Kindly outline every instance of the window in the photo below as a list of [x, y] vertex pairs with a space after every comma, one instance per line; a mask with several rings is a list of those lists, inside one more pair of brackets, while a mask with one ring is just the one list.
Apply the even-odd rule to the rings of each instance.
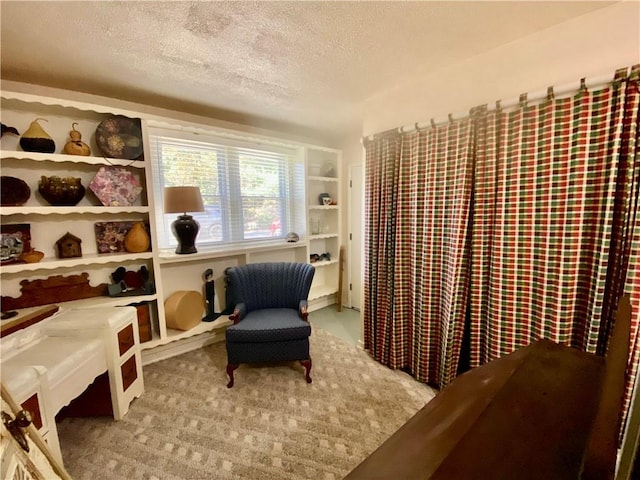
[[197, 246], [233, 247], [250, 242], [264, 242], [283, 241], [289, 231], [304, 231], [304, 170], [301, 149], [254, 141], [205, 135], [182, 131], [173, 131], [150, 128], [151, 155], [153, 164], [156, 213], [158, 236], [161, 248], [175, 247], [176, 241], [171, 231], [171, 225], [177, 214], [165, 214], [162, 210], [162, 195], [164, 186], [199, 186], [206, 211], [197, 213], [189, 212], [200, 224]]

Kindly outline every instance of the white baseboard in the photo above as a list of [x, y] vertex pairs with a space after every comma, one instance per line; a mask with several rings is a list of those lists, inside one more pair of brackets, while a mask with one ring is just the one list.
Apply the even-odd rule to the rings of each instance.
[[220, 342], [225, 340], [225, 330], [214, 330], [180, 340], [173, 341], [173, 342], [146, 350], [142, 350], [142, 362], [143, 366], [163, 360], [215, 343]]
[[335, 295], [330, 295], [310, 300], [308, 303], [308, 311], [310, 312], [335, 304]]

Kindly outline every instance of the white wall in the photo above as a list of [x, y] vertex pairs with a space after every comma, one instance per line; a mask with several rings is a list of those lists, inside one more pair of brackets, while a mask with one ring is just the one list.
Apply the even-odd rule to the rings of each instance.
[[[507, 101], [517, 98], [520, 93], [544, 91], [550, 85], [559, 87], [574, 84], [578, 86], [580, 79], [612, 75], [616, 69], [640, 62], [640, 1], [625, 1], [597, 10], [482, 54], [450, 68], [432, 72], [429, 76], [399, 79], [396, 86], [367, 100], [364, 107], [363, 122], [363, 133], [367, 135], [393, 128], [427, 122], [432, 118], [442, 120], [449, 113], [463, 113], [475, 106], [487, 103], [492, 104], [499, 99]], [[425, 45], [425, 48], [438, 48], [434, 46]], [[544, 2], [540, 2], [540, 8], [544, 8]]]
[[[353, 218], [349, 209], [343, 213], [342, 220], [343, 223], [342, 228], [345, 250], [345, 274], [346, 278], [345, 285], [343, 292], [343, 303], [348, 306], [351, 306], [348, 301], [348, 285], [356, 283], [351, 276], [357, 276], [361, 277], [362, 273], [356, 265], [362, 265], [362, 261], [356, 263], [355, 269], [354, 264], [350, 256], [358, 254], [362, 260], [362, 252], [359, 245], [353, 245], [352, 249], [349, 248], [349, 234], [353, 233], [355, 238], [359, 238], [363, 231], [363, 227], [362, 222]], [[349, 179], [350, 165], [364, 163], [364, 153], [363, 146], [360, 140], [362, 133], [358, 130], [351, 133], [338, 148], [342, 149], [342, 157], [343, 159], [342, 166], [343, 191], [340, 197], [346, 200], [351, 198], [349, 186]], [[359, 297], [361, 292], [357, 291], [353, 293]], [[354, 304], [360, 305], [359, 300]]]

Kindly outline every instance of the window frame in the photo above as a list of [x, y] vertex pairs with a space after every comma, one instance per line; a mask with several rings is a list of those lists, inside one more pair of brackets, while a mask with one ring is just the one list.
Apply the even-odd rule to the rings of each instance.
[[[176, 143], [182, 142], [207, 146], [213, 150], [225, 149], [225, 157], [218, 167], [218, 194], [222, 227], [222, 240], [213, 240], [204, 238], [202, 228], [195, 242], [199, 249], [222, 251], [229, 251], [254, 246], [267, 246], [284, 243], [288, 232], [302, 232], [306, 231], [305, 182], [305, 161], [304, 148], [299, 145], [242, 135], [216, 131], [203, 132], [199, 129], [191, 129], [183, 127], [171, 128], [149, 124], [148, 131], [154, 200], [154, 215], [159, 250], [174, 250], [178, 243], [171, 231], [171, 225], [179, 214], [164, 214], [163, 209], [163, 192], [165, 184], [175, 186], [165, 180], [165, 170], [159, 156], [159, 146], [164, 138], [172, 140]], [[243, 199], [253, 198], [249, 195], [242, 196], [240, 190], [240, 167], [241, 157], [252, 151], [267, 155], [283, 161], [277, 168], [286, 170], [279, 172], [278, 186], [280, 203], [279, 210], [279, 234], [245, 239], [246, 230], [242, 215], [238, 216], [243, 210]], [[231, 166], [228, 152], [233, 152], [236, 164]], [[211, 205], [207, 201], [212, 195], [202, 194], [204, 204]], [[186, 212], [197, 219], [198, 214]]]

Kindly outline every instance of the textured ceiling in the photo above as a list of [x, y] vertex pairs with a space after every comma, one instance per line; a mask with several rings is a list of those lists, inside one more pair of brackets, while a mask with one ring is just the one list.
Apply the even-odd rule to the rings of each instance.
[[228, 2], [134, 2], [91, 1], [79, 2], [1, 1], [1, 76], [5, 79], [74, 90], [179, 110], [262, 127], [284, 128], [290, 125], [293, 133], [331, 137], [346, 129], [359, 127], [361, 104], [370, 96], [393, 86], [404, 77], [429, 73], [614, 2], [429, 2], [332, 2]]

